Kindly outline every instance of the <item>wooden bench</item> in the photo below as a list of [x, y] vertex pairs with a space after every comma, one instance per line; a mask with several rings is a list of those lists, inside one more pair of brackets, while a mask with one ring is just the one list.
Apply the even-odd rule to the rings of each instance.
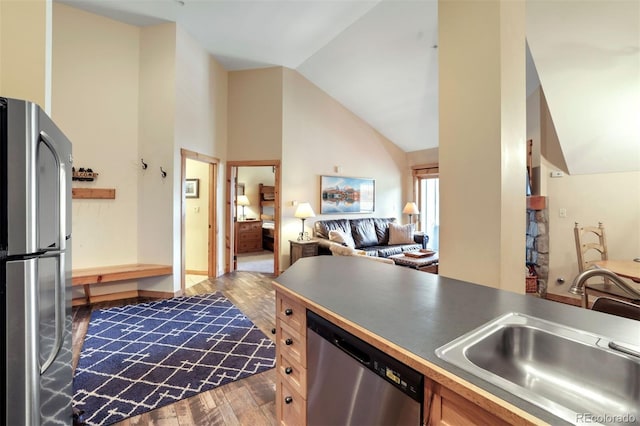
[[72, 270], [72, 287], [83, 286], [85, 297], [73, 299], [74, 306], [99, 302], [140, 296], [140, 291], [134, 290], [112, 294], [91, 296], [91, 285], [100, 284], [112, 283], [150, 277], [170, 275], [174, 272], [171, 265], [149, 264], [129, 264], [125, 265], [119, 265], [89, 268], [78, 269]]

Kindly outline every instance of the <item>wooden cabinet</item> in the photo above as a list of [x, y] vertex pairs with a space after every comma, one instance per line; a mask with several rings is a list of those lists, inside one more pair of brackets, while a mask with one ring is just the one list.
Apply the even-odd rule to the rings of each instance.
[[291, 265], [300, 258], [307, 257], [318, 256], [318, 243], [315, 241], [302, 241], [290, 240], [290, 265]]
[[236, 244], [236, 253], [244, 253], [260, 251], [262, 250], [262, 221], [256, 220], [252, 221], [238, 221], [235, 226]]
[[276, 296], [276, 369], [277, 373], [276, 384], [276, 415], [281, 425], [293, 425], [298, 426], [306, 424], [307, 369], [306, 360], [306, 310], [303, 306], [278, 292]]
[[[308, 393], [306, 339], [307, 335], [306, 310], [311, 308], [315, 313], [322, 314], [322, 310], [317, 307], [310, 307], [306, 302], [284, 292], [276, 285], [276, 412], [278, 425], [288, 425], [303, 426], [307, 424], [307, 401]], [[481, 390], [458, 386], [451, 378], [443, 377], [442, 381], [446, 386], [430, 377], [442, 377], [426, 363], [412, 361], [408, 365], [425, 375], [423, 410], [423, 426], [448, 425], [455, 426], [478, 425], [490, 425], [500, 426], [514, 424], [530, 425], [542, 423], [522, 412], [517, 413], [499, 404], [498, 400]], [[367, 335], [366, 330], [349, 330], [369, 343], [382, 349], [390, 355], [401, 360], [404, 354], [395, 351], [394, 346], [378, 341], [376, 336]]]
[[478, 425], [507, 426], [509, 423], [494, 415], [488, 411], [476, 404], [434, 381], [425, 376], [424, 403], [424, 425], [428, 426], [445, 425], [457, 426]]

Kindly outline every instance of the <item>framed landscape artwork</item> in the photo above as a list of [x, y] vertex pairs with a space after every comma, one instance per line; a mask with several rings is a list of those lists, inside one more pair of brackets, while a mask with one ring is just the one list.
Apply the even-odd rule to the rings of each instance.
[[321, 176], [321, 214], [365, 213], [370, 213], [374, 212], [375, 198], [375, 180], [367, 178], [344, 177], [338, 176]]

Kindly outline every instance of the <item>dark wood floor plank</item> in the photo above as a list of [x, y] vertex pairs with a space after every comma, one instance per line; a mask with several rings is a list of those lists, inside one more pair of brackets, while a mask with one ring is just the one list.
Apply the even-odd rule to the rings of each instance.
[[[190, 426], [275, 425], [275, 383], [276, 377], [275, 368], [222, 386], [175, 403], [125, 420], [114, 425], [120, 426]], [[270, 338], [275, 339], [270, 330], [275, 327], [275, 293], [271, 285], [273, 275], [248, 272], [234, 272], [215, 279], [206, 280], [185, 290], [185, 295], [189, 296], [220, 291]], [[147, 298], [139, 298], [98, 303], [90, 306], [78, 306], [73, 308], [73, 368], [76, 368], [89, 322], [91, 313], [96, 310], [136, 303], [142, 303], [154, 300]]]

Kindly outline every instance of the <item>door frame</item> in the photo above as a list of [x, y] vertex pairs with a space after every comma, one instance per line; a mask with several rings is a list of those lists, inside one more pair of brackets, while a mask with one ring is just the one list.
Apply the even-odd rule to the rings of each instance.
[[181, 148], [181, 249], [181, 293], [184, 294], [185, 290], [185, 279], [186, 267], [185, 263], [186, 255], [186, 240], [185, 236], [186, 214], [186, 199], [184, 190], [186, 181], [186, 160], [189, 159], [206, 163], [209, 165], [209, 185], [206, 189], [209, 195], [208, 212], [208, 224], [207, 241], [208, 250], [207, 263], [208, 277], [217, 277], [217, 243], [218, 239], [217, 224], [217, 182], [218, 168], [220, 161], [218, 158]]
[[250, 160], [248, 161], [228, 161], [226, 172], [226, 209], [225, 230], [226, 238], [225, 261], [225, 274], [235, 270], [235, 264], [234, 260], [235, 250], [235, 230], [234, 226], [235, 210], [234, 200], [235, 192], [235, 176], [237, 176], [237, 167], [266, 166], [270, 166], [274, 168], [274, 187], [275, 191], [274, 204], [274, 222], [278, 225], [274, 227], [274, 275], [278, 277], [280, 269], [279, 265], [280, 257], [280, 229], [281, 219], [280, 186], [281, 160]]

